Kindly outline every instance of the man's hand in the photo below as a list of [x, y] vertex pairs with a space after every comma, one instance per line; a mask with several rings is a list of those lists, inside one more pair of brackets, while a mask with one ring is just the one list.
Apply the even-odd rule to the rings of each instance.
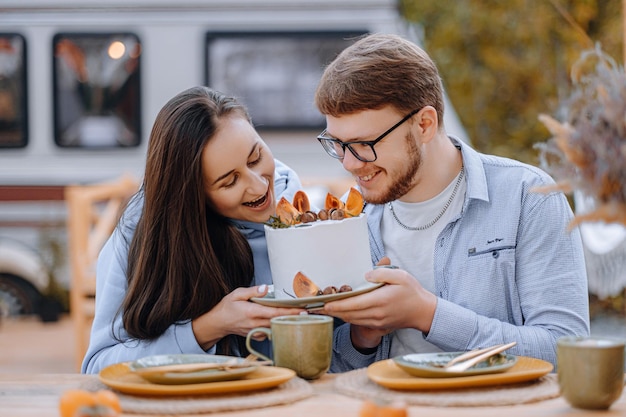
[[[383, 335], [402, 328], [413, 328], [428, 334], [432, 323], [437, 303], [437, 297], [423, 288], [418, 280], [405, 271], [398, 269], [379, 268], [368, 272], [365, 278], [371, 282], [377, 282], [387, 284], [375, 290], [356, 296], [326, 303], [322, 312], [352, 324], [354, 328], [351, 332], [353, 343], [357, 348], [372, 348], [378, 344]], [[388, 258], [384, 258], [380, 264], [388, 264]]]

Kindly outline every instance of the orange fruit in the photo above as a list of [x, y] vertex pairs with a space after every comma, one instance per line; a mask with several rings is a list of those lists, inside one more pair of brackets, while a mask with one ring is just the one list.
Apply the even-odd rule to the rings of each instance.
[[64, 392], [59, 401], [59, 409], [61, 417], [117, 417], [121, 412], [121, 408], [118, 396], [111, 391], [103, 390], [93, 392], [77, 389]]
[[407, 417], [408, 415], [407, 408], [404, 402], [385, 402], [380, 404], [371, 400], [365, 400], [359, 412], [359, 417]]
[[370, 400], [365, 400], [361, 407], [359, 411], [359, 417], [378, 417], [378, 405], [372, 401]]
[[59, 406], [61, 417], [73, 417], [77, 414], [78, 410], [84, 407], [91, 407], [95, 405], [95, 399], [91, 392], [83, 390], [69, 390], [64, 392], [60, 399]]
[[113, 391], [107, 390], [100, 390], [95, 393], [95, 400], [97, 404], [105, 406], [110, 408], [119, 414], [122, 411], [119, 398]]
[[379, 406], [377, 417], [407, 417], [408, 415], [406, 407], [402, 404], [391, 404], [387, 405]]

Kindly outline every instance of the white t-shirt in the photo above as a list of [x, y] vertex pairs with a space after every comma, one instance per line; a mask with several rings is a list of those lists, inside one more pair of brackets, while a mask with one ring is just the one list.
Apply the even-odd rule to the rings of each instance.
[[[402, 227], [393, 216], [388, 204], [386, 205], [382, 219], [381, 230], [385, 253], [391, 260], [392, 264], [404, 269], [417, 279], [425, 289], [431, 292], [435, 293], [434, 274], [434, 267], [433, 263], [435, 243], [440, 233], [453, 217], [457, 216], [461, 212], [466, 188], [466, 182], [464, 178], [460, 184], [455, 196], [450, 205], [440, 219], [432, 226], [424, 230], [408, 230]], [[418, 203], [407, 203], [395, 200], [393, 204], [393, 209], [398, 219], [405, 225], [411, 227], [420, 227], [433, 221], [441, 212], [446, 203], [451, 198], [461, 171], [452, 182], [438, 195], [429, 200]], [[423, 332], [413, 329], [401, 329], [391, 333], [391, 346], [390, 357], [413, 353], [437, 352], [442, 351], [438, 347], [424, 340]]]

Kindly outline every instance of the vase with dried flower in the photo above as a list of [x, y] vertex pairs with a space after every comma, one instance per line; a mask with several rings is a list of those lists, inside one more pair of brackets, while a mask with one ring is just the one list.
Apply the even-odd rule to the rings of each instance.
[[592, 317], [595, 305], [597, 310], [611, 310], [623, 318], [626, 314], [626, 153], [626, 74], [623, 67], [619, 65], [598, 46], [583, 52], [573, 67], [571, 75], [573, 89], [568, 97], [561, 101], [558, 119], [543, 114], [538, 117], [553, 136], [546, 142], [535, 145], [539, 149], [541, 166], [555, 178], [556, 184], [540, 191], [560, 190], [573, 195], [576, 203], [576, 215], [570, 227], [579, 226], [585, 245], [585, 252], [591, 297]]

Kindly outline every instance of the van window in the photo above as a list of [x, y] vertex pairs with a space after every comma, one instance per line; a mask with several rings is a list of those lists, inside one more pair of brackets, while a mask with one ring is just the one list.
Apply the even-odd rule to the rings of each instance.
[[358, 31], [346, 32], [207, 32], [206, 37], [206, 85], [241, 98], [248, 108], [253, 121], [258, 129], [269, 128], [301, 129], [322, 128], [326, 121], [314, 105], [313, 100], [315, 90], [325, 67], [344, 49], [367, 31]]
[[24, 147], [28, 144], [26, 88], [26, 43], [24, 37], [19, 34], [0, 33], [0, 148], [17, 148]]
[[53, 38], [53, 82], [55, 143], [61, 147], [100, 148], [131, 147], [140, 145], [140, 66], [141, 44], [137, 36], [130, 33], [58, 33]]

